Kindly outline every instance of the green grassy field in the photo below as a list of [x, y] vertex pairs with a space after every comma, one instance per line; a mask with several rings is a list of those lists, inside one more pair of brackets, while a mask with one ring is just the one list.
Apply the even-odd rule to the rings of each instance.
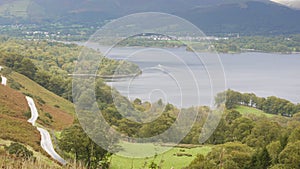
[[[160, 166], [161, 166], [162, 169], [169, 169], [173, 167], [175, 169], [180, 169], [189, 165], [193, 159], [198, 155], [196, 154], [201, 154], [205, 155], [211, 151], [211, 147], [209, 146], [198, 146], [200, 147], [190, 148], [181, 148], [177, 147], [173, 148], [166, 152], [162, 154], [158, 154], [157, 157], [135, 158], [128, 158], [123, 156], [113, 155], [111, 161], [111, 168], [114, 169], [138, 169], [148, 168], [152, 161], [153, 162]], [[129, 151], [133, 152], [144, 154], [145, 152], [153, 150], [153, 148], [162, 150], [165, 149], [169, 149], [168, 147], [158, 146], [156, 146], [152, 144], [136, 144], [132, 145], [127, 145], [126, 148], [129, 149], [134, 149]], [[176, 155], [177, 153], [182, 154], [187, 154], [192, 155], [191, 157], [185, 156], [178, 156]]]
[[239, 111], [241, 114], [246, 115], [250, 115], [252, 114], [257, 116], [261, 116], [272, 117], [277, 116], [275, 115], [266, 113], [258, 109], [250, 107], [244, 106], [238, 106], [233, 110]]

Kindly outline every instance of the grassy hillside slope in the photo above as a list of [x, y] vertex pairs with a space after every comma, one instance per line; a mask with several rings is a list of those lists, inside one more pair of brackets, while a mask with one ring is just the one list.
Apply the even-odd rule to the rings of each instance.
[[23, 143], [30, 146], [35, 150], [41, 150], [39, 145], [40, 139], [40, 135], [38, 131], [31, 124], [27, 122], [28, 118], [24, 115], [29, 111], [29, 108], [26, 101], [25, 96], [21, 93], [0, 84], [0, 132], [0, 138], [7, 140], [11, 140], [17, 142]]
[[[0, 159], [0, 167], [19, 168], [21, 164], [23, 168], [32, 168], [34, 163], [35, 168], [61, 168], [45, 154], [40, 145], [40, 141], [41, 137], [39, 131], [27, 121], [30, 118], [31, 114], [28, 104], [25, 97], [27, 95], [33, 98], [34, 100], [40, 115], [37, 121], [38, 125], [41, 125], [50, 131], [52, 130], [59, 131], [71, 125], [74, 119], [74, 111], [72, 103], [64, 99], [45, 89], [25, 76], [15, 72], [12, 72], [5, 76], [8, 78], [8, 82], [7, 86], [0, 85]], [[36, 162], [29, 161], [25, 162], [12, 156], [6, 156], [4, 152], [4, 145], [8, 146], [12, 142], [17, 142], [22, 144], [35, 153], [33, 155], [37, 158]]]
[[39, 85], [25, 76], [15, 72], [8, 75], [8, 86], [11, 86], [13, 84], [20, 84], [20, 92], [26, 95], [32, 96], [34, 99], [39, 112], [40, 117], [37, 122], [43, 125], [43, 126], [48, 127], [55, 130], [60, 130], [69, 126], [73, 123], [74, 117], [74, 108], [72, 103], [58, 96]]

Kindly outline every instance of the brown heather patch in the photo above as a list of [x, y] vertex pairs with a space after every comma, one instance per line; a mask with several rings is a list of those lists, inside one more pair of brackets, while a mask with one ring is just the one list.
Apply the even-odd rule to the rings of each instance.
[[34, 126], [27, 122], [28, 119], [24, 115], [29, 109], [25, 96], [21, 93], [9, 88], [5, 86], [0, 85], [0, 138], [5, 140], [9, 140], [26, 144], [32, 146], [36, 150], [41, 150], [40, 145], [39, 147], [40, 141], [40, 135]]
[[41, 105], [39, 104], [35, 101], [37, 107], [41, 118], [45, 119], [50, 120], [49, 118], [45, 116], [45, 113], [49, 113], [52, 117], [52, 121], [50, 125], [45, 124], [50, 128], [58, 131], [68, 127], [72, 125], [74, 119], [73, 115], [67, 113], [57, 108], [47, 105]]
[[15, 117], [11, 117], [7, 115], [3, 114], [0, 114], [0, 138], [4, 139], [5, 140], [10, 140], [16, 142], [22, 143], [31, 146], [34, 150], [38, 151], [42, 150], [40, 146], [40, 135], [38, 131], [37, 132], [36, 127], [33, 126], [24, 119], [20, 119]]
[[[28, 111], [29, 109], [27, 102], [24, 95], [23, 94], [12, 89], [8, 87], [1, 85], [0, 86], [0, 110], [3, 109], [3, 111], [1, 111], [1, 114], [5, 114], [8, 113], [8, 115], [18, 118], [25, 119], [27, 118], [24, 115], [24, 113]], [[4, 111], [4, 109], [9, 109], [9, 112]]]

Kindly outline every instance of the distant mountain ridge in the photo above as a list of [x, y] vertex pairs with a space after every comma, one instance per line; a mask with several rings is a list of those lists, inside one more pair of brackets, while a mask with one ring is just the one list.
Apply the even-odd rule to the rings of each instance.
[[228, 33], [230, 32], [235, 33], [258, 34], [279, 34], [300, 33], [300, 22], [298, 21], [300, 17], [300, 11], [291, 9], [280, 5], [270, 3], [252, 2], [245, 2], [247, 3], [233, 4], [228, 4], [216, 6], [208, 8], [197, 8], [191, 11], [186, 12], [182, 16], [187, 19], [194, 23], [199, 27], [207, 32], [216, 33]]
[[58, 22], [66, 24], [78, 24], [91, 25], [103, 21], [117, 18], [126, 15], [139, 12], [164, 12], [180, 16], [192, 22], [205, 32], [214, 34], [221, 33], [263, 34], [294, 33], [300, 33], [300, 24], [298, 21], [300, 17], [300, 10], [293, 9], [268, 0], [179, 0], [89, 0], [7, 0], [0, 3], [0, 24], [15, 23], [53, 23]]

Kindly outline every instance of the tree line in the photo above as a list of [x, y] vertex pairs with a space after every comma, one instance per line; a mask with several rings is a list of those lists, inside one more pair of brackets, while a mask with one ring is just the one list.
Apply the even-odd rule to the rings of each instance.
[[227, 109], [231, 109], [237, 107], [235, 106], [241, 105], [255, 108], [263, 111], [266, 113], [285, 116], [290, 117], [294, 114], [300, 112], [300, 104], [295, 104], [287, 100], [275, 97], [276, 96], [271, 96], [266, 98], [262, 97], [259, 97], [252, 93], [242, 93], [235, 91], [229, 89], [223, 93], [219, 94], [216, 98], [216, 104], [219, 104], [222, 100], [224, 95], [225, 97], [226, 95], [226, 100], [225, 105]]
[[226, 53], [230, 53], [230, 52], [234, 53], [246, 51], [251, 52], [255, 51], [258, 52], [284, 53], [287, 53], [300, 52], [300, 36], [298, 35], [289, 35], [287, 36], [272, 36], [268, 37], [264, 36], [254, 36], [246, 37], [248, 36], [239, 37], [235, 38], [223, 39], [217, 41], [213, 41], [214, 48], [219, 52]]

